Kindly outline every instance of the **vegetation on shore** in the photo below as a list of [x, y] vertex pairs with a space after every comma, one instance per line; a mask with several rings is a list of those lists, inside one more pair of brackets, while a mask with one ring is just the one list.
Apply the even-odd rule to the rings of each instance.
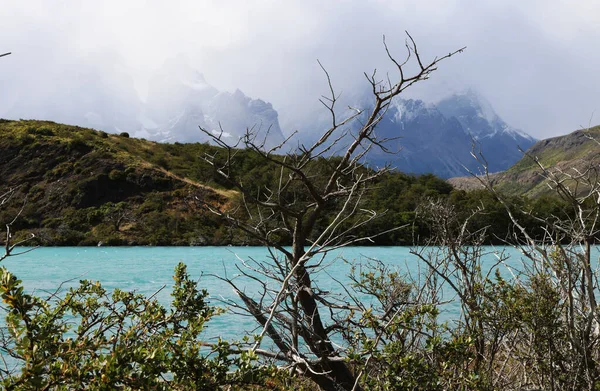
[[[205, 156], [225, 156], [222, 149], [206, 144], [160, 143], [45, 121], [15, 121], [1, 120], [0, 125], [0, 172], [6, 184], [19, 184], [18, 195], [0, 214], [1, 221], [8, 221], [23, 205], [23, 211], [13, 230], [17, 238], [34, 232], [41, 245], [190, 245], [252, 245], [260, 243], [224, 223], [211, 209], [235, 211], [239, 204], [240, 194], [217, 173], [214, 167], [207, 163]], [[417, 206], [427, 198], [443, 197], [465, 214], [481, 205], [487, 211], [472, 221], [473, 228], [487, 227], [491, 233], [489, 242], [501, 242], [509, 233], [508, 217], [500, 204], [486, 190], [466, 191], [454, 189], [450, 184], [432, 175], [414, 176], [392, 171], [377, 179], [362, 206], [367, 209], [386, 213], [373, 224], [358, 232], [365, 237], [386, 227], [401, 226], [405, 228], [373, 238], [372, 245], [409, 245], [425, 242], [429, 237], [429, 229], [415, 219]], [[273, 187], [279, 178], [276, 164], [263, 162], [257, 153], [247, 150], [237, 150], [234, 159], [242, 181], [256, 187]], [[561, 201], [555, 196], [528, 198], [512, 196], [509, 201], [526, 209], [537, 211], [543, 219], [561, 208]], [[325, 175], [337, 158], [322, 158], [313, 163]], [[289, 244], [290, 238], [283, 235], [276, 240]], [[323, 218], [324, 225], [330, 217]]]
[[[407, 226], [393, 234], [412, 236], [421, 233], [424, 247], [414, 247], [413, 253], [425, 267], [420, 275], [411, 276], [382, 264], [357, 265], [351, 276], [352, 284], [341, 288], [347, 300], [313, 286], [320, 303], [330, 308], [332, 325], [339, 328], [339, 355], [332, 358], [345, 362], [361, 389], [379, 391], [402, 390], [491, 390], [574, 389], [594, 390], [600, 387], [600, 361], [597, 332], [600, 316], [596, 300], [599, 275], [594, 269], [590, 245], [600, 237], [597, 221], [600, 215], [600, 183], [593, 167], [575, 181], [590, 192], [577, 197], [568, 178], [541, 171], [561, 196], [540, 196], [530, 199], [500, 195], [486, 178], [481, 184], [487, 188], [469, 192], [454, 189], [434, 176], [415, 177], [394, 173], [381, 177], [361, 206], [389, 210], [372, 224], [381, 231], [391, 224], [399, 225], [398, 216], [405, 217]], [[312, 390], [317, 387], [310, 377], [300, 375], [282, 361], [288, 357], [255, 346], [261, 335], [242, 336], [239, 341], [203, 341], [202, 332], [222, 310], [207, 302], [207, 293], [188, 277], [184, 264], [176, 267], [170, 307], [163, 307], [155, 298], [118, 290], [109, 293], [96, 281], [81, 281], [79, 286], [64, 292], [50, 292], [46, 298], [25, 292], [20, 280], [4, 267], [0, 268], [0, 295], [3, 300], [7, 327], [0, 341], [0, 353], [6, 358], [0, 368], [0, 383], [8, 390], [65, 390], [83, 388], [96, 390], [191, 389], [252, 391], [275, 390]], [[526, 260], [520, 273], [507, 280], [499, 275], [506, 255], [497, 252], [498, 265], [490, 271], [482, 266], [483, 257], [490, 255], [482, 245], [498, 239], [500, 231], [504, 241], [521, 249]], [[33, 186], [23, 186], [0, 196], [0, 212], [11, 230], [20, 225], [29, 205], [20, 198]], [[214, 197], [210, 207], [233, 208], [237, 201], [231, 189], [215, 181], [204, 189]], [[168, 173], [120, 153], [129, 166], [128, 180], [149, 174], [147, 170], [157, 170], [156, 178], [175, 181]], [[440, 294], [444, 290], [452, 292], [452, 302], [462, 310], [459, 318], [448, 321], [441, 313], [449, 298]], [[273, 170], [262, 165], [260, 171], [241, 171], [239, 175], [255, 175], [253, 184], [269, 184]], [[240, 299], [252, 308], [255, 295], [240, 292]], [[7, 247], [0, 259], [17, 254], [18, 248]], [[236, 164], [244, 164], [250, 151], [241, 151]], [[132, 140], [85, 131], [95, 137]], [[287, 308], [282, 308], [277, 320], [285, 320]], [[170, 184], [177, 189], [188, 189], [183, 184]], [[332, 161], [322, 160], [324, 171]], [[68, 174], [58, 178], [68, 182]]]

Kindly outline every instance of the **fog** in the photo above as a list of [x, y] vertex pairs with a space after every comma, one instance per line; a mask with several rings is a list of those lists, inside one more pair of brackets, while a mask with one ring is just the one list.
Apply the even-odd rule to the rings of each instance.
[[305, 120], [319, 109], [318, 97], [327, 91], [326, 79], [317, 62], [321, 61], [330, 73], [336, 90], [346, 96], [355, 96], [368, 87], [362, 73], [377, 68], [381, 74], [396, 75], [386, 57], [382, 42], [383, 34], [393, 54], [404, 57], [405, 29], [415, 38], [425, 61], [465, 46], [465, 53], [443, 62], [429, 80], [419, 85], [405, 95], [434, 102], [455, 91], [473, 87], [489, 100], [499, 115], [512, 125], [540, 138], [563, 134], [587, 125], [600, 123], [600, 115], [592, 117], [599, 106], [600, 70], [600, 1], [470, 1], [466, 0], [354, 1], [189, 1], [167, 2], [148, 0], [87, 2], [65, 1], [1, 1], [2, 33], [0, 37], [0, 53], [11, 51], [13, 55], [0, 59], [0, 115], [27, 118], [51, 116], [70, 93], [85, 95], [85, 88], [104, 88], [85, 81], [80, 74], [108, 75], [103, 85], [111, 85], [111, 93], [125, 96], [135, 93], [144, 101], [149, 78], [167, 59], [182, 54], [219, 90], [232, 91], [239, 87], [246, 95], [270, 102], [279, 113], [280, 122], [285, 132], [303, 128]]

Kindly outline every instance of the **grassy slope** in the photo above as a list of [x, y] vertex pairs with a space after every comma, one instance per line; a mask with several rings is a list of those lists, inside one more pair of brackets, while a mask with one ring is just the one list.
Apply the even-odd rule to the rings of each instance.
[[507, 171], [498, 176], [498, 188], [511, 193], [520, 192], [532, 197], [550, 192], [545, 180], [540, 174], [540, 169], [533, 158], [537, 159], [542, 166], [553, 171], [560, 170], [573, 173], [572, 169], [584, 170], [591, 165], [597, 167], [600, 162], [600, 145], [587, 136], [600, 140], [600, 125], [589, 129], [576, 131], [567, 135], [539, 141], [531, 148], [523, 158]]
[[[97, 241], [107, 240], [113, 243], [160, 244], [173, 243], [167, 231], [181, 224], [196, 225], [198, 229], [180, 244], [188, 244], [195, 241], [204, 242], [215, 235], [218, 225], [205, 210], [198, 206], [200, 200], [218, 208], [227, 203], [234, 193], [219, 186], [212, 181], [212, 168], [200, 159], [204, 154], [213, 152], [214, 148], [203, 144], [163, 144], [44, 121], [11, 121], [1, 120], [0, 125], [0, 173], [4, 190], [11, 186], [19, 186], [19, 193], [11, 206], [3, 211], [4, 221], [17, 211], [20, 201], [27, 198], [26, 207], [16, 229], [34, 231], [50, 244], [93, 244]], [[144, 224], [152, 226], [168, 226], [154, 235], [143, 228]], [[113, 229], [120, 214], [124, 216], [119, 223], [118, 229]]]
[[[542, 166], [554, 172], [558, 170], [573, 173], [572, 169], [584, 170], [591, 166], [599, 167], [600, 163], [600, 145], [586, 136], [590, 136], [596, 140], [600, 141], [600, 125], [588, 129], [576, 131], [566, 135], [539, 141], [530, 148], [522, 159], [506, 171], [492, 175], [492, 181], [496, 187], [507, 194], [516, 195], [525, 195], [531, 197], [536, 197], [540, 195], [554, 193], [540, 174], [541, 170], [533, 158], [537, 159]], [[449, 179], [449, 182], [460, 188], [471, 189], [481, 187], [475, 178], [462, 177]]]

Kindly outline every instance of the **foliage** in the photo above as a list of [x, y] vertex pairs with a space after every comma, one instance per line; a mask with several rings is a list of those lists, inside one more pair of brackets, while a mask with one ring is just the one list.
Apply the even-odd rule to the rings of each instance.
[[5, 268], [0, 268], [0, 294], [6, 306], [6, 331], [0, 347], [5, 360], [1, 383], [5, 389], [80, 389], [101, 390], [124, 389], [186, 390], [190, 389], [219, 390], [223, 386], [262, 382], [271, 371], [267, 368], [254, 367], [256, 356], [247, 351], [235, 356], [229, 353], [236, 347], [230, 342], [221, 341], [208, 347], [202, 342], [201, 335], [207, 323], [221, 311], [208, 305], [206, 291], [198, 289], [197, 283], [191, 280], [183, 263], [175, 268], [171, 307], [163, 307], [155, 298], [118, 290], [109, 293], [97, 282], [84, 280], [65, 294], [57, 292], [46, 299], [25, 293], [20, 280]]

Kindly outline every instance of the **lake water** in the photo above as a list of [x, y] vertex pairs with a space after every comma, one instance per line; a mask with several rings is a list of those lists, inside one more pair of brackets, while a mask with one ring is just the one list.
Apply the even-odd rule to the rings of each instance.
[[[193, 279], [200, 281], [200, 287], [209, 290], [212, 304], [219, 305], [221, 299], [237, 299], [231, 288], [212, 274], [231, 277], [240, 274], [235, 265], [240, 265], [240, 259], [266, 259], [267, 249], [259, 247], [50, 247], [37, 249], [26, 254], [8, 258], [3, 263], [9, 270], [22, 280], [26, 289], [42, 296], [47, 292], [54, 292], [64, 281], [63, 289], [77, 285], [80, 279], [98, 280], [108, 289], [134, 290], [148, 296], [166, 286], [156, 297], [165, 304], [169, 303], [174, 268], [180, 261], [188, 265], [188, 272]], [[345, 260], [366, 263], [371, 259], [377, 259], [396, 268], [401, 272], [416, 275], [422, 265], [407, 247], [348, 247], [329, 254], [323, 263], [328, 265], [326, 271], [313, 276], [321, 288], [342, 293], [339, 283], [347, 283], [350, 266]], [[237, 317], [233, 315], [223, 315], [215, 318], [208, 324], [207, 337], [237, 338], [253, 330], [256, 325], [248, 318]], [[512, 256], [507, 263], [516, 269], [521, 268], [521, 256], [514, 248], [487, 247], [488, 252], [504, 250]], [[458, 307], [451, 304], [446, 307], [446, 317], [459, 316]], [[486, 256], [484, 268], [491, 267], [496, 260], [495, 256]], [[251, 285], [246, 285], [246, 292], [251, 293], [257, 290]], [[510, 276], [504, 267], [503, 275]]]

